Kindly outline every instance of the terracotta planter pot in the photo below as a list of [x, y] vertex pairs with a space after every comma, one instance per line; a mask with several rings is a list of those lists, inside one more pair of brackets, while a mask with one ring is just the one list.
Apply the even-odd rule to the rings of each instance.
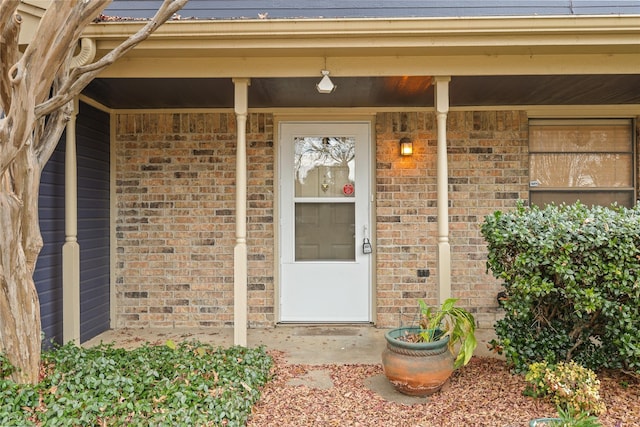
[[440, 389], [452, 374], [453, 370], [454, 359], [447, 347], [449, 340], [448, 336], [439, 341], [424, 343], [415, 343], [398, 340], [397, 338], [410, 334], [417, 333], [420, 329], [416, 327], [391, 329], [385, 335], [387, 345], [382, 354], [382, 362], [384, 373], [396, 390], [404, 394], [416, 396], [426, 396], [434, 393]]

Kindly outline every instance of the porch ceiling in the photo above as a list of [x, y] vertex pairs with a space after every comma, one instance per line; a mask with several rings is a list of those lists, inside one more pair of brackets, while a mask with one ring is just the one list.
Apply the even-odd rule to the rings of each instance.
[[[626, 75], [468, 76], [452, 77], [450, 85], [450, 103], [452, 107], [471, 106], [580, 105], [640, 104], [640, 74]], [[333, 94], [319, 94], [314, 87], [321, 78], [252, 78], [249, 90], [249, 108], [359, 107], [387, 108], [394, 107], [432, 107], [434, 96], [430, 77], [425, 76], [359, 77], [330, 77], [338, 87]], [[112, 109], [207, 108], [233, 108], [234, 86], [230, 78], [100, 78], [94, 80], [85, 90], [83, 94]]]

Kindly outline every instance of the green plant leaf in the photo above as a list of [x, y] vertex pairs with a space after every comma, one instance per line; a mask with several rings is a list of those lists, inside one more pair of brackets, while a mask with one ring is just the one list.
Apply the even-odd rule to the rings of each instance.
[[79, 425], [217, 425], [241, 426], [245, 424], [264, 384], [269, 380], [272, 361], [263, 348], [249, 349], [242, 347], [216, 348], [200, 343], [176, 343], [155, 346], [147, 345], [131, 350], [117, 349], [107, 344], [88, 349], [69, 344], [43, 353], [43, 365], [48, 373], [40, 384], [34, 385], [19, 385], [0, 379], [0, 419], [4, 425], [74, 426]]

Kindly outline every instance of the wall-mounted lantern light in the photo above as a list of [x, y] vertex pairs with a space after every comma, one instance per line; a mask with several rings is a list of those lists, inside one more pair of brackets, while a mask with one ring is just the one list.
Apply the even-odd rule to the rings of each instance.
[[404, 137], [400, 139], [400, 154], [403, 156], [411, 156], [413, 153], [413, 144], [411, 139], [407, 137]]

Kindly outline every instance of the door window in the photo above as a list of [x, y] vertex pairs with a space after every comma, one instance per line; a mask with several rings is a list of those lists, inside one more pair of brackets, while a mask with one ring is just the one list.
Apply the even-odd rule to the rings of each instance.
[[355, 230], [355, 137], [312, 137], [294, 137], [295, 211], [295, 261], [355, 261]]

